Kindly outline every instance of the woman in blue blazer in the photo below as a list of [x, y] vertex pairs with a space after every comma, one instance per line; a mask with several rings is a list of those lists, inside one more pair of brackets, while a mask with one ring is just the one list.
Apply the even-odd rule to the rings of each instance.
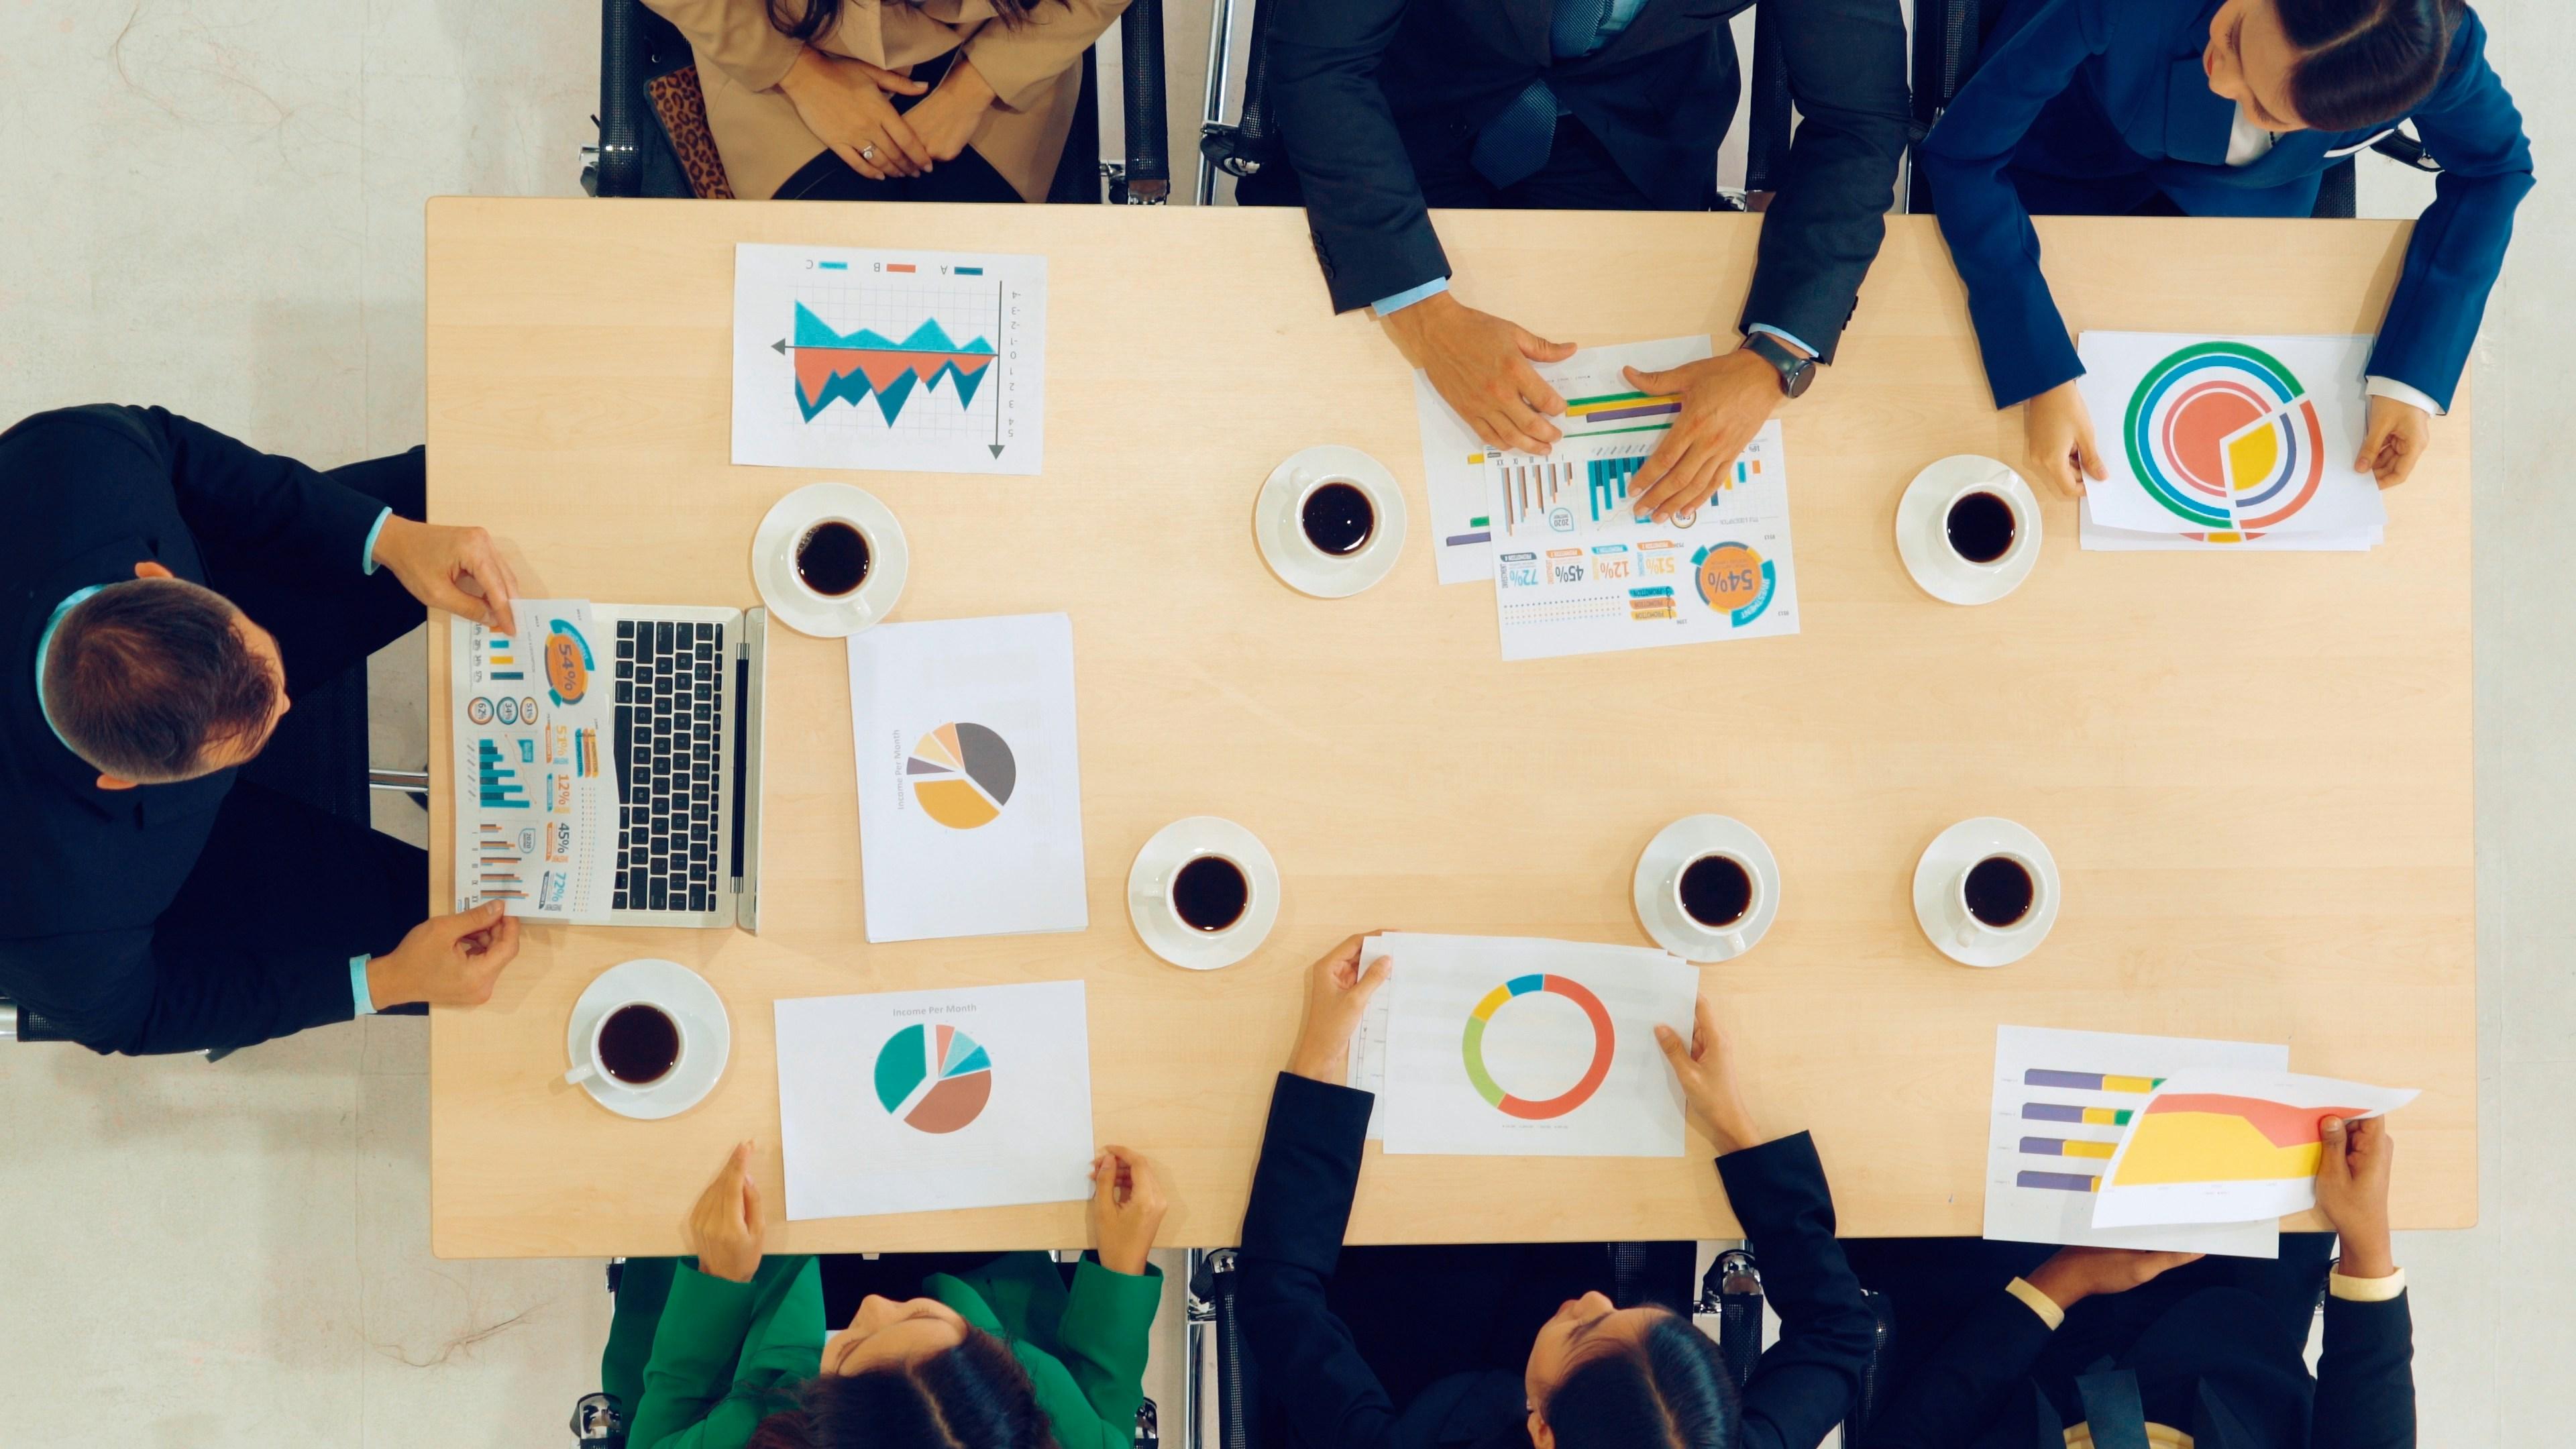
[[1965, 286], [1997, 406], [2025, 402], [2030, 464], [2070, 494], [2105, 474], [2074, 380], [2084, 371], [2042, 276], [2032, 213], [2298, 217], [2312, 215], [2322, 172], [2408, 118], [2443, 169], [2437, 199], [2418, 222], [2369, 363], [2370, 422], [2358, 466], [2389, 486], [2404, 481], [2428, 445], [2430, 416], [2449, 407], [2510, 237], [2514, 211], [2533, 183], [2529, 145], [2513, 102], [2484, 56], [2484, 28], [2460, 0], [2016, 0], [1987, 42], [1980, 64], [1918, 150], [1942, 228]]

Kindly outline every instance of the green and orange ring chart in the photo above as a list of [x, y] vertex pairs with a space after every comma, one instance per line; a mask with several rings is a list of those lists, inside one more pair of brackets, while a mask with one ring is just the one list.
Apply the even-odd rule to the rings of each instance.
[[[1614, 1056], [1615, 1032], [1609, 1013], [1596, 995], [1576, 981], [1553, 973], [1518, 976], [1493, 989], [1471, 1011], [1463, 1036], [1464, 1063], [1472, 1086], [1486, 1102], [1508, 1115], [1526, 1120], [1548, 1120], [1572, 1113], [1590, 1099], [1606, 1079]], [[1503, 1005], [1516, 996], [1542, 992], [1562, 996], [1582, 1010], [1593, 1026], [1594, 1057], [1581, 1079], [1572, 1088], [1552, 1099], [1533, 1101], [1507, 1094], [1493, 1079], [1483, 1059], [1482, 1042], [1488, 1024]]]
[[2251, 533], [2276, 526], [2302, 510], [2318, 491], [2326, 465], [2323, 429], [2316, 403], [2288, 367], [2264, 350], [2238, 341], [2212, 341], [2179, 349], [2151, 368], [2134, 391], [2123, 426], [2125, 449], [2135, 475], [2150, 497], [2180, 518], [2214, 531]]

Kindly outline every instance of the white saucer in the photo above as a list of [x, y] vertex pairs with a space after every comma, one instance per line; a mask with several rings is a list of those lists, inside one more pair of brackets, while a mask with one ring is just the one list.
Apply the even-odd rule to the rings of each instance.
[[664, 1007], [680, 1020], [687, 1039], [683, 1060], [675, 1074], [647, 1088], [629, 1088], [595, 1075], [579, 1087], [614, 1114], [641, 1120], [659, 1120], [687, 1111], [705, 1098], [719, 1082], [729, 1058], [730, 1026], [722, 1000], [702, 977], [676, 962], [644, 957], [613, 966], [594, 979], [576, 1001], [566, 1027], [567, 1070], [582, 1058], [599, 1017], [620, 1004], [643, 999]]
[[[1263, 484], [1255, 503], [1254, 533], [1265, 562], [1282, 581], [1302, 592], [1319, 598], [1343, 598], [1370, 588], [1392, 570], [1405, 542], [1408, 515], [1404, 495], [1389, 470], [1364, 451], [1342, 445], [1322, 445], [1302, 450], [1281, 463]], [[1308, 487], [1329, 479], [1350, 482], [1366, 493], [1378, 517], [1375, 531], [1365, 546], [1346, 556], [1325, 555], [1305, 540], [1300, 512]]]
[[[1677, 819], [1657, 834], [1642, 851], [1634, 872], [1632, 898], [1638, 918], [1651, 937], [1666, 950], [1687, 961], [1699, 963], [1727, 961], [1752, 950], [1759, 943], [1776, 916], [1781, 898], [1781, 881], [1777, 863], [1766, 842], [1743, 822], [1724, 815], [1702, 814]], [[1691, 860], [1720, 849], [1739, 856], [1754, 867], [1759, 900], [1749, 918], [1737, 931], [1721, 933], [1704, 928], [1678, 909], [1673, 897], [1675, 877]], [[1741, 948], [1729, 944], [1728, 936], [1741, 936]]]
[[[1987, 968], [2010, 965], [2035, 951], [2052, 929], [2062, 903], [2062, 883], [2052, 856], [2038, 836], [2018, 823], [1998, 817], [1978, 817], [1959, 822], [1936, 836], [1920, 858], [1913, 877], [1912, 896], [1919, 927], [1941, 953], [1964, 965]], [[2038, 867], [2040, 877], [2036, 924], [2028, 933], [2005, 942], [1963, 949], [1956, 940], [1962, 921], [1954, 909], [1951, 887], [1961, 871], [1988, 855], [2001, 851], [2023, 856]]]
[[[898, 602], [908, 574], [908, 547], [899, 521], [879, 499], [862, 489], [843, 483], [817, 482], [790, 492], [771, 507], [756, 530], [751, 556], [752, 573], [760, 594], [774, 619], [812, 637], [837, 638], [855, 634], [882, 620]], [[824, 598], [807, 589], [797, 577], [794, 548], [811, 526], [831, 518], [857, 523], [871, 540], [871, 563], [865, 583], [846, 597]]]
[[[1180, 819], [1158, 831], [1140, 850], [1130, 870], [1127, 893], [1129, 919], [1141, 940], [1161, 959], [1189, 970], [1214, 970], [1236, 964], [1262, 945], [1277, 920], [1281, 893], [1280, 876], [1271, 854], [1247, 828], [1219, 817], [1203, 816]], [[1252, 898], [1243, 918], [1224, 932], [1198, 932], [1172, 915], [1167, 904], [1170, 877], [1193, 857], [1220, 852], [1241, 864], [1249, 875]]]
[[[1937, 600], [1961, 606], [1983, 605], [2001, 599], [2018, 587], [2036, 564], [2044, 537], [2038, 501], [2026, 482], [2004, 462], [1978, 455], [1956, 455], [1936, 461], [1916, 476], [1901, 498], [1895, 526], [1899, 553], [1914, 581]], [[1961, 490], [1982, 485], [2009, 497], [2022, 524], [2011, 551], [1993, 565], [1972, 564], [1949, 546], [1946, 535], [1946, 505]]]

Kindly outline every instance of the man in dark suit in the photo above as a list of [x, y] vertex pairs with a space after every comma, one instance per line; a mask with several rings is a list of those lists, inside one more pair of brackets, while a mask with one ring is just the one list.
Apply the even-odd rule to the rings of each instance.
[[[2318, 1206], [2338, 1232], [2284, 1235], [2278, 1261], [2207, 1258], [2186, 1254], [1935, 1239], [1858, 1241], [1849, 1255], [1865, 1283], [1890, 1297], [1896, 1321], [1882, 1376], [1888, 1403], [1863, 1440], [1867, 1449], [2055, 1449], [2069, 1443], [2238, 1449], [2411, 1449], [2416, 1442], [2410, 1312], [2391, 1246], [2387, 1204], [2393, 1144], [2382, 1119], [2326, 1120], [2317, 1187]], [[2312, 1379], [2303, 1350], [2323, 1294], [2324, 1348]]]
[[483, 530], [426, 526], [421, 450], [321, 473], [155, 408], [86, 407], [36, 415], [0, 437], [0, 792], [0, 992], [97, 1050], [141, 1054], [232, 1047], [403, 1004], [479, 1005], [517, 949], [517, 925], [491, 909], [428, 920], [425, 853], [236, 776], [267, 742], [296, 690], [331, 678], [423, 621], [425, 604], [507, 625], [512, 581]]
[[1783, 1328], [1740, 1397], [1685, 1305], [1617, 1307], [1602, 1290], [1613, 1281], [1605, 1244], [1342, 1249], [1374, 1097], [1343, 1085], [1350, 1035], [1391, 962], [1360, 970], [1361, 938], [1351, 937], [1313, 966], [1304, 1031], [1276, 1087], [1238, 1254], [1238, 1309], [1256, 1392], [1272, 1429], [1262, 1444], [1320, 1449], [1597, 1449], [1811, 1449], [1851, 1408], [1876, 1325], [1835, 1239], [1831, 1196], [1807, 1134], [1762, 1141], [1733, 1082], [1730, 1059], [1705, 998], [1692, 1043], [1657, 1029], [1697, 1129], [1720, 1149], [1716, 1169], [1761, 1261], [1766, 1290]]
[[[1565, 403], [1528, 363], [1563, 360], [1573, 349], [1461, 304], [1425, 206], [1697, 210], [1715, 201], [1716, 156], [1742, 89], [1728, 20], [1755, 0], [1294, 0], [1268, 20], [1268, 82], [1292, 176], [1274, 164], [1238, 188], [1247, 203], [1303, 201], [1336, 311], [1371, 306], [1399, 348], [1488, 445], [1546, 453]], [[1660, 373], [1629, 372], [1632, 386], [1682, 397], [1681, 417], [1633, 482], [1640, 504], [1663, 519], [1705, 497], [1781, 399], [1803, 393], [1818, 363], [1830, 364], [1862, 280], [1879, 250], [1911, 121], [1899, 0], [1770, 0], [1802, 123], [1766, 213], [1738, 351]]]

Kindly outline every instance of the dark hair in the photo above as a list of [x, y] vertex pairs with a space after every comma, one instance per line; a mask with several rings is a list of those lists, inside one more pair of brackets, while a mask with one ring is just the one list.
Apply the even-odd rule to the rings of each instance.
[[[845, 0], [766, 0], [768, 17], [775, 30], [796, 41], [810, 43], [836, 29]], [[990, 0], [997, 17], [1006, 27], [1017, 26], [1025, 21], [1034, 4], [1044, 0]], [[918, 4], [920, 0], [883, 0], [886, 5]]]
[[1739, 1432], [1740, 1402], [1734, 1382], [1726, 1372], [1716, 1344], [1686, 1319], [1669, 1312], [1659, 1314], [1637, 1346], [1622, 1346], [1581, 1361], [1550, 1393], [1540, 1409], [1560, 1449], [1732, 1449]]
[[2301, 53], [2289, 80], [2289, 97], [2300, 119], [2313, 128], [2335, 131], [2364, 129], [2399, 119], [2431, 93], [2440, 78], [2455, 27], [2466, 12], [2464, 0], [2274, 0], [2289, 42]]
[[46, 715], [77, 755], [104, 772], [142, 784], [190, 778], [211, 746], [261, 731], [273, 711], [281, 683], [271, 665], [250, 649], [237, 625], [239, 611], [219, 594], [191, 582], [154, 578], [112, 584], [76, 606], [60, 621], [48, 646], [41, 688]]
[[1035, 1449], [1056, 1449], [1056, 1441], [1036, 1399], [1033, 1383], [1006, 1346], [987, 1332], [969, 1327], [959, 1346], [901, 1368], [889, 1368], [848, 1376], [824, 1373], [802, 1386], [796, 1406], [770, 1415], [758, 1425], [745, 1449]]

